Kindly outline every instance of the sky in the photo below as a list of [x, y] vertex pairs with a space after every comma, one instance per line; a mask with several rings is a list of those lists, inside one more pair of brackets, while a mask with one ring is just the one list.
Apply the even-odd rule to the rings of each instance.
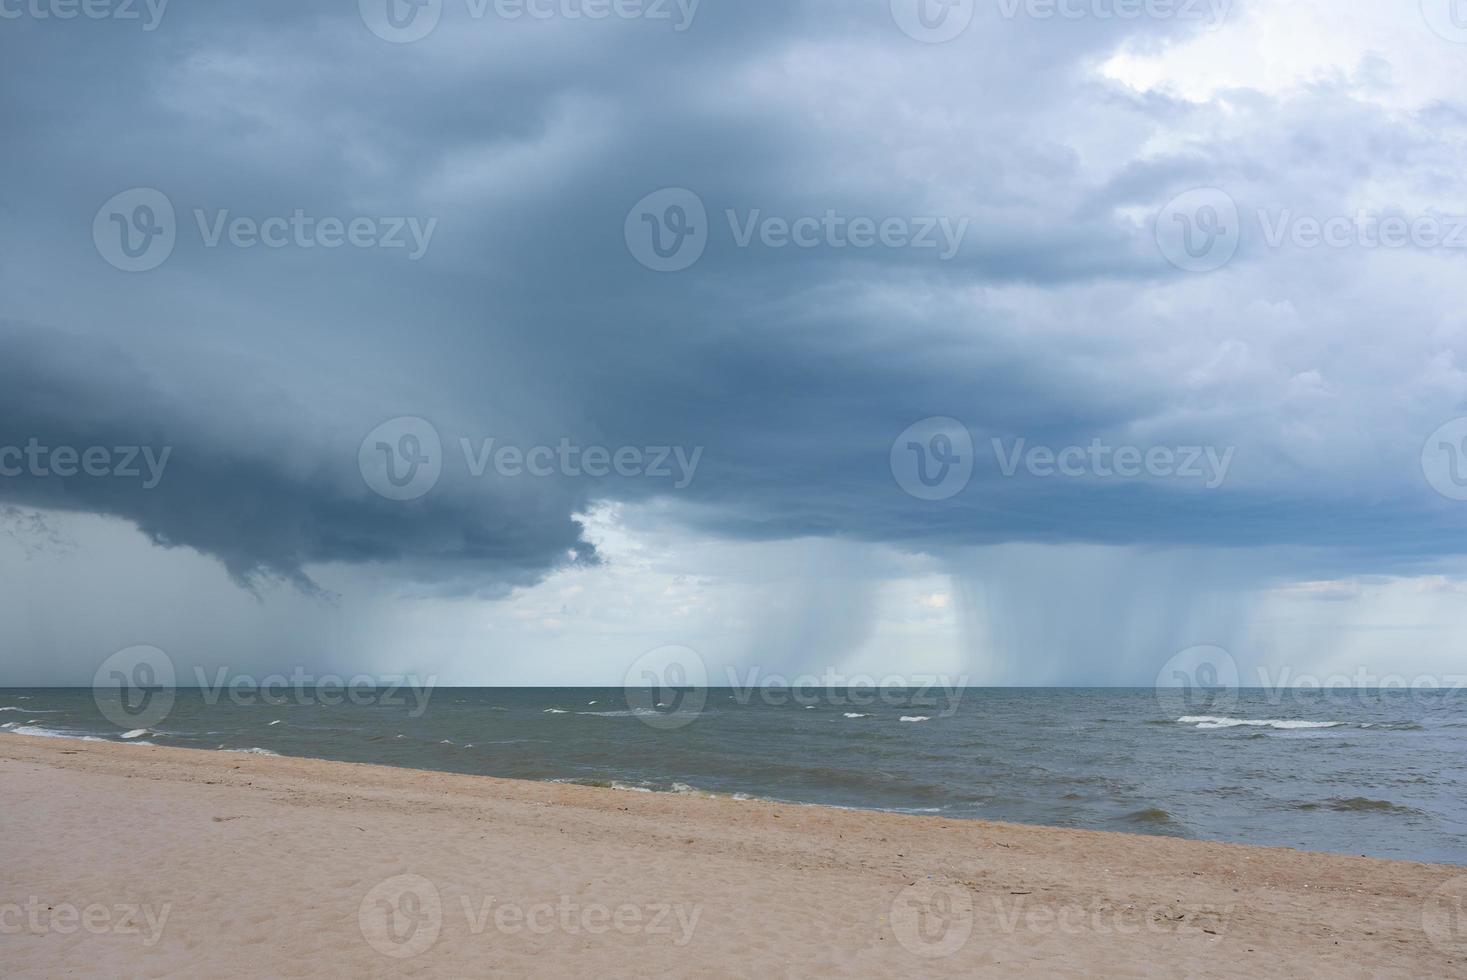
[[1460, 666], [1467, 632], [1467, 274], [1467, 5], [1454, 0], [952, 0], [337, 0], [260, 2], [0, 0], [0, 684], [86, 684], [111, 653], [140, 643], [164, 649], [183, 670], [418, 673], [456, 684], [610, 684], [657, 647], [694, 649], [711, 671], [952, 676], [976, 684], [1150, 684], [1181, 650], [1216, 644], [1245, 672], [1443, 676]]

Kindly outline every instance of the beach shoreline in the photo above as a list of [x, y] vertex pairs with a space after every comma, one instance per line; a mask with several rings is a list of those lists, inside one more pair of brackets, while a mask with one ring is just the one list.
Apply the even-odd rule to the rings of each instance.
[[13, 735], [0, 738], [0, 935], [7, 975], [300, 976], [329, 972], [346, 975], [811, 976], [952, 974], [1013, 977], [1456, 976], [1467, 974], [1467, 938], [1440, 917], [1467, 868], [1190, 840], [679, 794], [657, 794], [352, 763]]

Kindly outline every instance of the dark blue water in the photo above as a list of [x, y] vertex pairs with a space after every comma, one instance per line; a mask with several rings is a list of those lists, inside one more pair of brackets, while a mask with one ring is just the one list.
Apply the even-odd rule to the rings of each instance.
[[1220, 705], [1180, 705], [1150, 689], [968, 689], [950, 697], [899, 692], [752, 693], [720, 688], [703, 691], [701, 711], [676, 704], [657, 709], [619, 689], [447, 689], [431, 691], [425, 707], [405, 693], [371, 692], [342, 703], [324, 703], [311, 691], [217, 697], [195, 689], [179, 690], [166, 715], [139, 734], [109, 720], [90, 689], [0, 689], [0, 723], [11, 732], [95, 737], [137, 744], [263, 752], [527, 779], [557, 780], [645, 791], [690, 792], [1188, 837], [1467, 864], [1467, 693], [1441, 691], [1242, 691]]

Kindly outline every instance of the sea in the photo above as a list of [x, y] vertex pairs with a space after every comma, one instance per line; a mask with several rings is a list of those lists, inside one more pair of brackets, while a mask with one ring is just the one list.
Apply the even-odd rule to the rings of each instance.
[[970, 688], [952, 691], [844, 689], [805, 690], [710, 688], [654, 694], [617, 688], [441, 688], [419, 692], [385, 688], [342, 690], [170, 690], [145, 713], [147, 725], [129, 727], [112, 689], [0, 689], [0, 737], [7, 733], [126, 742], [141, 752], [160, 746], [315, 758], [605, 787], [627, 792], [680, 793], [1151, 834], [1467, 865], [1467, 691], [1242, 689], [1202, 702], [1154, 689]]

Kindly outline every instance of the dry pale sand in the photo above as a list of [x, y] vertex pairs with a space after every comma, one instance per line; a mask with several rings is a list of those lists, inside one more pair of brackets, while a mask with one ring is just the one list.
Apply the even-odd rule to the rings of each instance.
[[0, 737], [0, 974], [7, 976], [665, 976], [1302, 977], [1467, 977], [1467, 931], [1459, 914], [1466, 869], [1170, 839], [531, 783], [340, 763], [13, 736]]

